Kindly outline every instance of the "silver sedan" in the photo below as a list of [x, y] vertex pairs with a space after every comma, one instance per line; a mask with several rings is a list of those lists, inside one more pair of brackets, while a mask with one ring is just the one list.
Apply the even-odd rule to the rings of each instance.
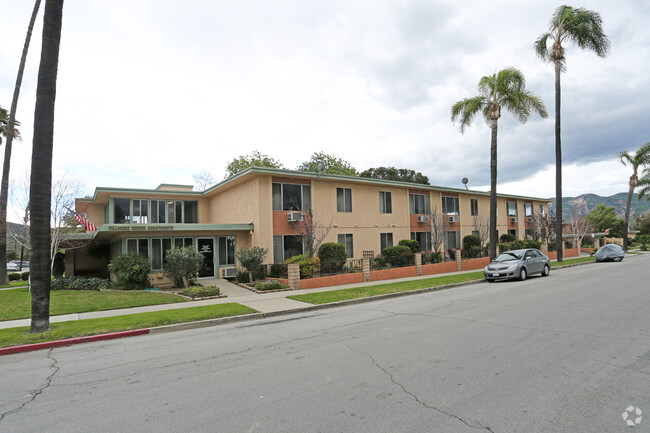
[[492, 282], [498, 280], [517, 279], [524, 280], [530, 275], [539, 274], [543, 276], [549, 276], [551, 267], [550, 258], [537, 249], [533, 248], [513, 250], [501, 253], [497, 258], [484, 268], [484, 276], [486, 281]]

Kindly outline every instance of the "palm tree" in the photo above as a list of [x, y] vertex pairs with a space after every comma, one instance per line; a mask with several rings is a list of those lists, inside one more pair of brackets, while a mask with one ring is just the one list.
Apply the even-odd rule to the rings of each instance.
[[490, 229], [490, 258], [494, 259], [496, 255], [496, 247], [498, 242], [496, 214], [497, 210], [496, 196], [497, 178], [497, 138], [498, 120], [501, 116], [501, 109], [503, 108], [511, 112], [521, 123], [525, 123], [533, 110], [544, 118], [548, 117], [542, 99], [525, 89], [525, 78], [518, 69], [510, 67], [489, 76], [482, 77], [478, 84], [479, 96], [463, 99], [452, 106], [451, 113], [452, 122], [459, 118], [461, 134], [471, 124], [472, 120], [477, 113], [482, 113], [491, 130], [491, 160]]
[[560, 113], [561, 101], [560, 75], [566, 70], [565, 50], [562, 43], [573, 42], [584, 50], [591, 50], [601, 57], [606, 57], [610, 44], [609, 40], [602, 30], [602, 19], [598, 13], [581, 8], [574, 8], [564, 5], [556, 9], [549, 23], [549, 32], [542, 34], [535, 42], [535, 52], [544, 60], [553, 63], [555, 68], [555, 140], [556, 162], [556, 231], [557, 261], [561, 262], [563, 258], [562, 225], [562, 167], [561, 144], [561, 117]]
[[53, 135], [54, 131], [54, 115], [58, 61], [61, 32], [63, 0], [46, 0], [44, 18], [41, 58], [39, 67], [34, 116], [34, 129], [32, 159], [30, 182], [31, 226], [31, 240], [30, 271], [32, 300], [31, 305], [32, 309], [30, 333], [49, 331], [49, 308], [51, 275], [50, 266], [50, 219], [52, 164]]
[[[631, 165], [633, 169], [633, 173], [630, 177], [628, 194], [623, 227], [623, 248], [625, 252], [627, 252], [628, 246], [628, 232], [632, 198], [636, 187], [639, 186], [639, 181], [638, 172], [639, 168], [650, 165], [650, 142], [643, 144], [632, 156], [626, 151], [622, 151], [618, 153], [618, 158], [623, 165]], [[646, 187], [643, 188], [644, 196]]]

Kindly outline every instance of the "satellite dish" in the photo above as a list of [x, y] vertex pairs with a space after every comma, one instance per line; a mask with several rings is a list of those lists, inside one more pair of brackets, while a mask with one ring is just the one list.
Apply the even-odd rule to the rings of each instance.
[[465, 185], [466, 189], [468, 189], [467, 185], [469, 180], [468, 179], [467, 177], [463, 177], [461, 181]]

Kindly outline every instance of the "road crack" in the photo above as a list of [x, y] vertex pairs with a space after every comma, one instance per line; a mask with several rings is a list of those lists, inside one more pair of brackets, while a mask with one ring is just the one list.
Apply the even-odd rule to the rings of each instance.
[[45, 383], [29, 393], [29, 399], [23, 403], [17, 408], [11, 410], [0, 414], [0, 421], [1, 423], [6, 416], [19, 412], [26, 406], [31, 403], [46, 389], [51, 386], [54, 377], [60, 369], [58, 362], [54, 356], [53, 353], [54, 348], [51, 348], [48, 352], [47, 356], [52, 362], [49, 368], [53, 370], [51, 374], [46, 378]]
[[362, 354], [368, 358], [376, 368], [383, 372], [390, 380], [394, 384], [400, 388], [403, 392], [411, 397], [419, 404], [424, 407], [435, 411], [439, 413], [453, 418], [471, 428], [482, 429], [492, 433], [495, 432], [489, 427], [484, 425], [477, 420], [469, 419], [465, 419], [459, 416], [428, 404], [420, 399], [417, 395], [410, 391], [402, 384], [396, 380], [393, 374], [377, 363], [373, 356], [365, 352], [358, 350], [343, 342], [340, 342], [350, 350], [356, 353]]

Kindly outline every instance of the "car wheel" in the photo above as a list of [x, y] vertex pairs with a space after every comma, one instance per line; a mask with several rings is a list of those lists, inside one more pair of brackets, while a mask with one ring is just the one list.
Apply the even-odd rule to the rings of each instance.
[[520, 271], [519, 279], [522, 281], [526, 280], [527, 276], [527, 273], [526, 268], [522, 268]]
[[542, 276], [549, 276], [550, 272], [550, 267], [547, 265], [545, 265], [543, 270], [542, 272]]
[[618, 262], [622, 261], [624, 259], [621, 257], [617, 257], [613, 259], [613, 261]]
[[486, 279], [484, 280], [490, 283], [494, 283], [495, 280], [491, 279]]

